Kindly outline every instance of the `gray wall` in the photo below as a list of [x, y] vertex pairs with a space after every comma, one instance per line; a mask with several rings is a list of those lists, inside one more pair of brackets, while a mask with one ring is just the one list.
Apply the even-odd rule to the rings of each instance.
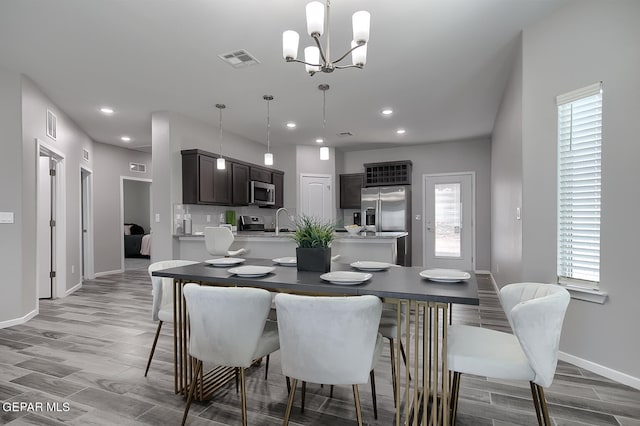
[[409, 160], [413, 161], [412, 192], [412, 213], [414, 217], [412, 225], [412, 264], [418, 266], [423, 264], [422, 235], [422, 221], [415, 220], [415, 215], [422, 214], [423, 198], [423, 175], [427, 174], [475, 171], [476, 177], [476, 270], [489, 270], [491, 263], [491, 232], [490, 185], [491, 155], [490, 142], [487, 137], [475, 140], [447, 142], [363, 151], [345, 152], [343, 158], [344, 164], [338, 167], [346, 173], [356, 173], [363, 172], [363, 163], [388, 161]]
[[[93, 185], [94, 197], [94, 269], [96, 274], [122, 270], [123, 231], [121, 219], [121, 177], [125, 176], [137, 179], [150, 179], [152, 174], [151, 159], [150, 154], [96, 142], [94, 146], [94, 181]], [[128, 169], [131, 162], [147, 164], [147, 173], [132, 172]]]
[[522, 221], [517, 219], [516, 209], [522, 207], [522, 53], [521, 40], [519, 40], [511, 75], [500, 106], [492, 134], [491, 149], [491, 238], [492, 246], [491, 250], [492, 274], [498, 284], [518, 282], [522, 280]]
[[[24, 210], [23, 218], [27, 226], [23, 235], [23, 254], [28, 266], [23, 277], [23, 283], [29, 290], [29, 294], [25, 294], [27, 304], [36, 295], [30, 290], [35, 279], [36, 209], [36, 138], [40, 139], [64, 155], [64, 182], [66, 198], [66, 235], [57, 237], [66, 239], [66, 262], [63, 275], [58, 269], [58, 285], [65, 289], [69, 289], [81, 283], [80, 210], [80, 165], [91, 168], [92, 163], [82, 160], [82, 150], [87, 149], [91, 154], [92, 148], [92, 140], [28, 78], [23, 77], [22, 88], [23, 164], [23, 206]], [[46, 112], [49, 108], [57, 117], [57, 141], [46, 137]]]
[[124, 203], [123, 207], [124, 219], [124, 223], [134, 223], [143, 227], [146, 233], [149, 233], [151, 229], [150, 224], [150, 188], [151, 184], [148, 182], [126, 179], [122, 182], [124, 191], [123, 198]]
[[601, 266], [601, 289], [609, 293], [609, 300], [602, 305], [572, 299], [565, 321], [560, 350], [575, 356], [633, 376], [640, 379], [640, 365], [637, 361], [640, 345], [636, 327], [640, 316], [637, 306], [640, 294], [637, 276], [640, 230], [635, 224], [640, 208], [640, 198], [638, 194], [640, 146], [638, 142], [640, 107], [640, 24], [640, 2], [633, 0], [608, 1], [582, 0], [571, 3], [523, 32], [523, 141], [522, 146], [523, 168], [523, 254], [523, 279], [547, 282], [556, 281], [556, 115], [555, 96], [600, 81], [604, 84], [603, 103]]
[[[0, 224], [0, 265], [3, 275], [2, 283], [0, 287], [2, 294], [0, 298], [0, 323], [24, 316], [36, 308], [35, 293], [35, 259], [28, 267], [25, 262], [23, 235], [27, 226], [22, 217], [22, 199], [23, 189], [22, 164], [21, 93], [21, 80], [20, 75], [0, 68], [0, 130], [0, 144], [2, 151], [0, 158], [0, 211], [14, 213], [14, 224]], [[25, 272], [30, 273], [31, 281], [23, 285], [23, 276]], [[29, 247], [35, 254], [35, 248], [32, 243]]]

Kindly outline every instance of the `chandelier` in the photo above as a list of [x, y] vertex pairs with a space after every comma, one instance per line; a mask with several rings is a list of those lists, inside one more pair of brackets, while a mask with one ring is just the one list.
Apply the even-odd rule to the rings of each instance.
[[264, 95], [263, 98], [267, 104], [267, 127], [266, 125], [267, 131], [267, 151], [264, 155], [264, 165], [273, 165], [273, 155], [270, 151], [270, 102], [275, 98], [271, 95]]
[[[317, 72], [332, 73], [335, 69], [352, 68], [363, 68], [366, 63], [367, 45], [369, 39], [370, 15], [368, 11], [359, 11], [354, 13], [352, 17], [353, 37], [350, 50], [333, 62], [330, 56], [330, 30], [329, 25], [330, 19], [330, 0], [326, 0], [326, 16], [325, 12], [325, 5], [318, 1], [309, 2], [306, 7], [307, 31], [317, 45], [304, 48], [304, 61], [297, 59], [298, 52], [299, 36], [297, 32], [288, 30], [283, 33], [283, 57], [288, 62], [296, 62], [305, 64], [306, 71], [312, 76]], [[352, 65], [336, 65], [350, 54], [352, 55]], [[320, 39], [324, 32], [326, 20], [326, 49], [323, 49]]]
[[[326, 92], [331, 87], [327, 84], [319, 84], [318, 88], [323, 94], [323, 101], [322, 120], [323, 142], [326, 142]], [[320, 160], [329, 160], [330, 152], [329, 147], [325, 146], [320, 147]]]

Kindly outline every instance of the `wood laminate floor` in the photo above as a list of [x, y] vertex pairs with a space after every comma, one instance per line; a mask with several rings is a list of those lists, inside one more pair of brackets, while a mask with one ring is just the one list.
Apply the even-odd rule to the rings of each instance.
[[[0, 330], [0, 424], [23, 425], [179, 425], [184, 407], [184, 398], [173, 394], [173, 365], [171, 326], [163, 330], [148, 377], [142, 377], [156, 326], [150, 319], [151, 286], [145, 269], [138, 269], [85, 282], [81, 289], [65, 299], [40, 301], [40, 314], [25, 324]], [[640, 426], [640, 392], [561, 361], [553, 384], [546, 392], [551, 416], [556, 426], [603, 425]], [[527, 383], [512, 383], [463, 375], [460, 397], [458, 424], [479, 426], [536, 425], [536, 420]], [[268, 381], [264, 379], [264, 366], [250, 369], [247, 377], [249, 424], [261, 426], [281, 425], [287, 397], [285, 381], [280, 373], [279, 356], [277, 352], [272, 356]], [[304, 414], [294, 407], [291, 425], [354, 425], [355, 417], [350, 387], [336, 387], [333, 398], [329, 398], [329, 387], [309, 384]], [[212, 401], [192, 404], [188, 425], [240, 425], [240, 401], [235, 386], [231, 385], [217, 393]], [[479, 276], [481, 307], [455, 307], [454, 321], [509, 331], [509, 327], [489, 277]], [[376, 368], [379, 418], [374, 421], [368, 385], [360, 387], [366, 424], [391, 426], [394, 416], [388, 343]], [[31, 411], [20, 410], [13, 403], [32, 403]]]

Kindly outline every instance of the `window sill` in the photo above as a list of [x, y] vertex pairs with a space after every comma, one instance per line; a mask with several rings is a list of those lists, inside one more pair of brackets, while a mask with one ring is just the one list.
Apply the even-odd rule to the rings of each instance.
[[572, 299], [582, 300], [594, 303], [603, 304], [605, 303], [608, 296], [608, 293], [595, 289], [591, 289], [573, 285], [569, 284], [558, 284], [560, 285], [568, 290], [570, 294]]

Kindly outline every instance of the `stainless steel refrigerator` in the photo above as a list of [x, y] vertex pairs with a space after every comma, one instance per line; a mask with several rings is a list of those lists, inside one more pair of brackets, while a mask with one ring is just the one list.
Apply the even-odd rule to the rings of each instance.
[[411, 242], [410, 238], [411, 230], [411, 186], [389, 186], [387, 187], [375, 187], [363, 188], [361, 191], [361, 215], [362, 225], [375, 226], [376, 232], [407, 232], [409, 236], [398, 239], [397, 256], [397, 264], [407, 266], [411, 266]]

